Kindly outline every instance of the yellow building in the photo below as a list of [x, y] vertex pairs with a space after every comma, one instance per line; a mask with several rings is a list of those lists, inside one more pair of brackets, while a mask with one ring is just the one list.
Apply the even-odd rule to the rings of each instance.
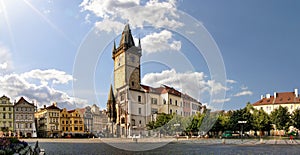
[[68, 111], [70, 118], [69, 116], [70, 120], [70, 131], [73, 133], [84, 133], [84, 123], [83, 114], [78, 111], [78, 109], [74, 109], [76, 110], [72, 110]]
[[13, 123], [14, 118], [13, 117], [13, 104], [11, 103], [9, 98], [4, 95], [0, 98], [0, 130], [1, 134], [4, 134], [8, 136], [11, 136], [11, 134], [14, 130]]
[[77, 134], [82, 135], [84, 134], [84, 122], [83, 115], [78, 109], [67, 111], [67, 109], [65, 108], [60, 111], [60, 128], [63, 137], [72, 136], [77, 136]]
[[60, 122], [59, 124], [60, 118], [60, 109], [58, 108], [56, 103], [51, 104], [53, 105], [46, 107], [44, 104], [44, 108], [39, 109], [35, 114], [35, 118], [37, 119], [37, 127], [38, 137], [60, 137], [61, 133]]

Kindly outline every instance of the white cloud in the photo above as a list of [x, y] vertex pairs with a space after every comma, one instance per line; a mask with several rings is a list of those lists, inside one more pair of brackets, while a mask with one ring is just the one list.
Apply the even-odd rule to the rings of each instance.
[[57, 70], [53, 69], [44, 70], [36, 69], [28, 72], [26, 72], [20, 75], [22, 78], [27, 79], [37, 79], [41, 81], [41, 82], [50, 81], [54, 84], [67, 84], [68, 82], [73, 80], [73, 79], [72, 75], [68, 75], [68, 74], [62, 71]]
[[233, 96], [237, 97], [242, 96], [251, 95], [254, 93], [248, 90], [244, 90], [244, 91], [237, 93]]
[[226, 82], [232, 84], [237, 82], [235, 80], [227, 79]]
[[40, 107], [43, 105], [48, 105], [52, 102], [57, 102], [60, 107], [72, 108], [81, 107], [88, 105], [86, 100], [70, 96], [65, 92], [61, 91], [49, 86], [51, 83], [62, 84], [67, 84], [71, 79], [72, 81], [72, 76], [62, 71], [52, 69], [50, 70], [34, 70], [20, 74], [13, 73], [0, 76], [0, 92], [8, 96], [13, 100], [17, 99], [22, 96], [24, 96], [29, 99], [37, 102], [38, 106]]
[[8, 48], [7, 48], [0, 43], [0, 72], [5, 72], [9, 71], [13, 68], [12, 57], [11, 59], [11, 54]]
[[[141, 4], [139, 0], [113, 0], [115, 1], [109, 0], [83, 0], [83, 2], [79, 5], [82, 9], [82, 11], [87, 11], [92, 13], [103, 20], [118, 22], [122, 21], [123, 23], [128, 21], [134, 27], [143, 27], [143, 25], [148, 25], [156, 27], [168, 27], [175, 28], [184, 25], [176, 20], [180, 17], [176, 13], [177, 8], [176, 7], [176, 0], [170, 0], [163, 2], [156, 0], [151, 0], [144, 4]], [[102, 28], [102, 30], [110, 32], [112, 30], [108, 27], [104, 27], [108, 29]], [[97, 23], [99, 24], [99, 20]], [[112, 26], [114, 25], [109, 25]]]
[[[145, 75], [142, 79], [142, 83], [153, 87], [159, 87], [161, 84], [165, 84], [174, 87], [174, 88], [179, 90], [180, 89], [181, 91], [190, 95], [196, 99], [199, 99], [199, 96], [205, 97], [205, 94], [209, 94], [212, 90], [216, 93], [222, 91], [227, 90], [227, 88], [221, 84], [216, 82], [212, 80], [206, 80], [203, 72], [194, 72], [178, 73], [173, 69], [170, 70], [165, 70], [160, 73], [149, 73]], [[203, 98], [201, 98], [201, 101], [203, 101]]]
[[120, 34], [122, 32], [124, 25], [123, 23], [117, 21], [106, 19], [102, 20], [104, 21], [99, 21], [95, 23], [95, 28], [96, 26], [97, 30], [102, 31], [113, 32], [117, 34]]
[[211, 102], [216, 103], [221, 103], [228, 102], [232, 99], [228, 98], [224, 98], [226, 99], [215, 99]]
[[164, 51], [180, 51], [181, 47], [181, 41], [174, 40], [172, 37], [173, 37], [172, 33], [170, 31], [164, 30], [163, 31], [156, 33], [152, 33], [148, 35], [141, 39], [142, 48], [144, 53], [152, 53]]

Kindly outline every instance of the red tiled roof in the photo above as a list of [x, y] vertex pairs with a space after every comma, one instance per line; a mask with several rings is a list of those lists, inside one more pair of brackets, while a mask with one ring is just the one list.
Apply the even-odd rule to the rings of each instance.
[[273, 104], [285, 104], [296, 103], [300, 103], [300, 99], [299, 94], [297, 98], [294, 92], [282, 92], [280, 93], [276, 93], [276, 97], [272, 96], [269, 97], [271, 98], [268, 98], [264, 97], [264, 98], [259, 100], [252, 105], [254, 106], [264, 105]]
[[53, 104], [45, 108], [48, 110], [49, 109], [53, 109], [62, 110]]

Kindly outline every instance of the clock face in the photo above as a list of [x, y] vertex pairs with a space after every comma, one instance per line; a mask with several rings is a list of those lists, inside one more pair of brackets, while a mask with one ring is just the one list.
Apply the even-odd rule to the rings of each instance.
[[132, 63], [133, 62], [134, 63], [135, 62], [135, 58], [136, 57], [132, 56], [130, 58]]

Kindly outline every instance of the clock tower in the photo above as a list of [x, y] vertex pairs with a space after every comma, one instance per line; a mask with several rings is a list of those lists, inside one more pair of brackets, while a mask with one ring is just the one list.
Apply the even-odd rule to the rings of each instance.
[[140, 59], [142, 54], [141, 53], [141, 46], [140, 41], [139, 39], [139, 44], [140, 45], [136, 46], [135, 45], [131, 32], [129, 25], [130, 24], [126, 24], [124, 29], [122, 33], [121, 39], [118, 47], [116, 47], [115, 41], [112, 53], [112, 57], [114, 61], [114, 89], [116, 90], [122, 88], [128, 85], [130, 89], [139, 90], [140, 90]]

